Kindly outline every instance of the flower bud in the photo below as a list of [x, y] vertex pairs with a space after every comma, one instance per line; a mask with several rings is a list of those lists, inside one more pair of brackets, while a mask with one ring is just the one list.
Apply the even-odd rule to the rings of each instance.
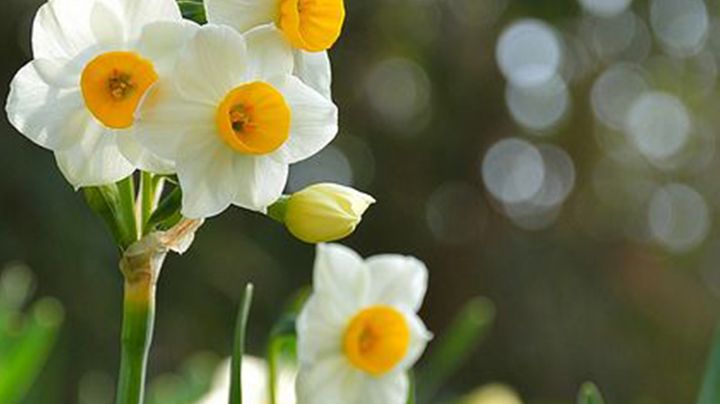
[[291, 234], [303, 241], [310, 243], [330, 242], [344, 238], [353, 232], [361, 220], [363, 214], [372, 203], [376, 202], [373, 197], [349, 187], [327, 183], [313, 185], [293, 194], [283, 201], [284, 211], [282, 215], [273, 214], [274, 217], [280, 216]]

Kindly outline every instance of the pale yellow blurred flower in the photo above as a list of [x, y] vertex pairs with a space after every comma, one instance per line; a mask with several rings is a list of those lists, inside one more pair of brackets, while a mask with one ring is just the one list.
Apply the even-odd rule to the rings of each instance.
[[[270, 404], [269, 394], [268, 369], [266, 361], [253, 356], [245, 355], [243, 359], [242, 374], [242, 396], [244, 404]], [[215, 373], [213, 384], [209, 392], [199, 400], [195, 404], [227, 404], [229, 399], [230, 379], [230, 369], [231, 359], [227, 358], [218, 367]], [[296, 373], [296, 369], [284, 368], [279, 371], [277, 383], [277, 404], [296, 404], [294, 384]]]
[[510, 387], [499, 383], [491, 383], [478, 388], [465, 397], [461, 402], [461, 404], [522, 404], [522, 401], [518, 394]]

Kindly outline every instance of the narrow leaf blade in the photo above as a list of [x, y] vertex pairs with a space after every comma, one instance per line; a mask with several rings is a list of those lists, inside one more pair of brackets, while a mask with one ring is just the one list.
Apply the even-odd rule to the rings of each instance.
[[438, 390], [458, 369], [468, 357], [471, 351], [476, 347], [487, 332], [493, 322], [495, 310], [493, 304], [487, 299], [479, 297], [468, 302], [456, 316], [447, 331], [436, 342], [425, 364], [418, 373], [417, 378], [418, 398], [424, 402], [431, 402]]
[[703, 381], [697, 404], [715, 404], [720, 402], [720, 324], [716, 329], [709, 357], [707, 361], [706, 370]]
[[148, 220], [146, 227], [151, 231], [156, 229], [163, 230], [167, 230], [179, 222], [182, 218], [181, 212], [182, 194], [180, 187], [176, 187], [163, 199]]

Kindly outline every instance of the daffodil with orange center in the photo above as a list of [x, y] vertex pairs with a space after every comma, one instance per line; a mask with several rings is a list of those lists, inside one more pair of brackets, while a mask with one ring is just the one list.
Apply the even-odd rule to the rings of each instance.
[[265, 24], [273, 24], [280, 29], [289, 47], [294, 49], [294, 74], [326, 97], [330, 98], [330, 89], [331, 75], [329, 59], [327, 53], [340, 37], [345, 19], [345, 11], [344, 0], [204, 0], [208, 22], [230, 26], [242, 33]]
[[9, 120], [18, 130], [35, 143], [54, 152], [59, 168], [74, 187], [94, 186], [115, 182], [131, 174], [138, 167], [155, 172], [172, 171], [170, 163], [160, 159], [140, 146], [136, 141], [137, 134], [134, 130], [135, 112], [148, 90], [169, 70], [179, 50], [198, 28], [193, 24], [183, 21], [175, 0], [50, 0], [40, 8], [34, 20], [32, 38], [33, 60], [19, 71], [12, 82], [6, 106]]
[[333, 139], [337, 131], [337, 108], [327, 99], [292, 75], [293, 57], [280, 31], [271, 26], [259, 27], [243, 35], [229, 27], [209, 24], [201, 28], [182, 53], [169, 80], [159, 82], [139, 111], [137, 124], [142, 136], [138, 138], [144, 146], [174, 164], [183, 193], [182, 214], [190, 219], [215, 216], [232, 205], [262, 212], [280, 197], [286, 183], [289, 165], [314, 155]]
[[419, 358], [431, 336], [416, 313], [422, 302], [427, 286], [427, 268], [419, 261], [411, 257], [396, 255], [379, 255], [364, 260], [353, 251], [337, 244], [318, 244], [314, 273], [313, 293], [302, 310], [297, 322], [299, 371], [297, 382], [298, 404], [406, 404], [408, 396], [408, 371]]

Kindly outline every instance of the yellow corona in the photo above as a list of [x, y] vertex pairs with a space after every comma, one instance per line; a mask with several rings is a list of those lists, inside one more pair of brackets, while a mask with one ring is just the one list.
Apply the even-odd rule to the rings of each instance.
[[81, 88], [85, 103], [92, 115], [106, 127], [114, 129], [124, 129], [133, 126], [135, 111], [146, 92], [158, 79], [158, 75], [151, 61], [142, 58], [138, 53], [118, 51], [101, 54], [89, 62], [84, 68], [81, 78]]

